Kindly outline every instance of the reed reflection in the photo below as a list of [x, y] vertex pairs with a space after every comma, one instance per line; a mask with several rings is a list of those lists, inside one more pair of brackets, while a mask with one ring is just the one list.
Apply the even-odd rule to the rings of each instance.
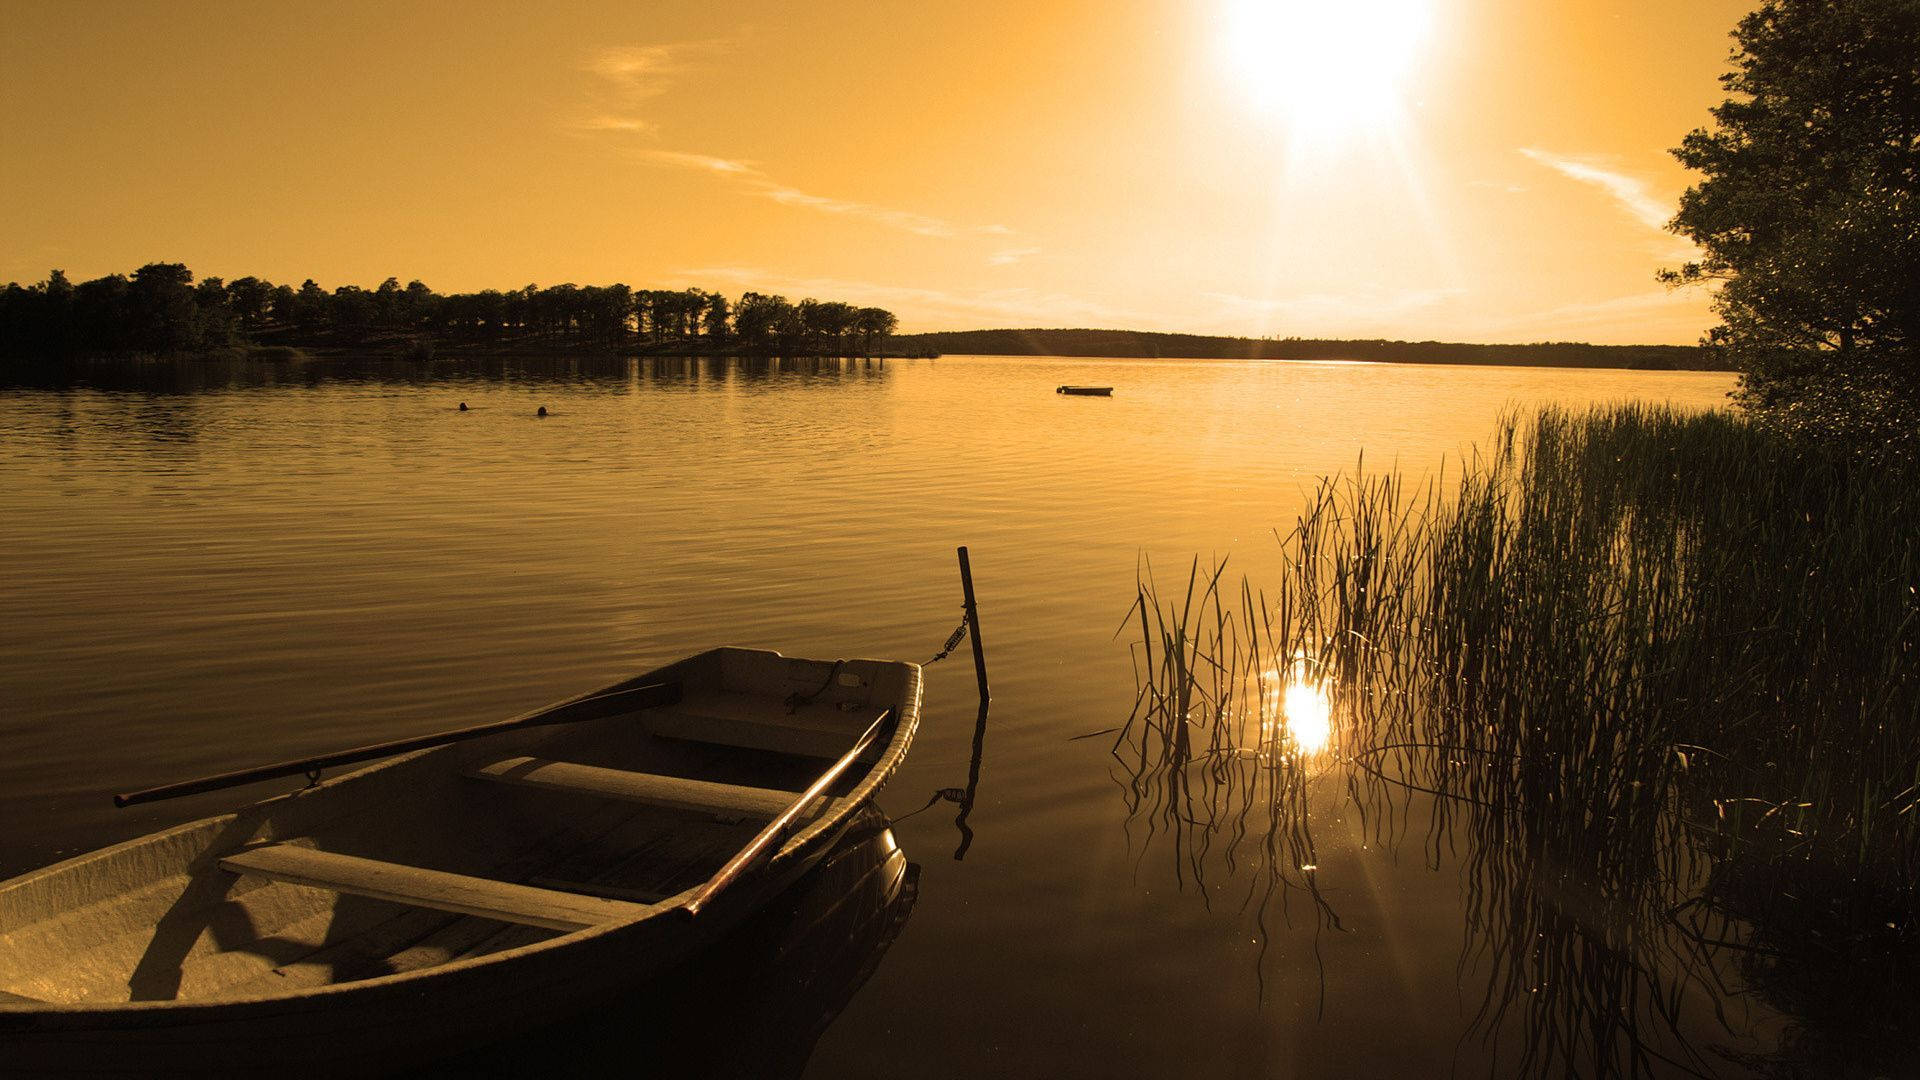
[[1319, 862], [1307, 807], [1312, 789], [1335, 750], [1332, 700], [1312, 654], [1291, 644], [1308, 638], [1287, 592], [1274, 604], [1248, 594], [1237, 616], [1219, 588], [1225, 564], [1204, 573], [1195, 561], [1181, 602], [1163, 602], [1149, 572], [1143, 576], [1129, 620], [1139, 627], [1133, 649], [1139, 685], [1134, 708], [1111, 747], [1126, 804], [1129, 835], [1147, 853], [1160, 843], [1167, 846], [1177, 887], [1194, 889], [1208, 906], [1217, 879], [1250, 878], [1241, 908], [1252, 913], [1261, 956], [1255, 972], [1263, 996], [1270, 914], [1291, 922], [1291, 898], [1306, 899], [1315, 934], [1342, 925], [1315, 877]]
[[[1354, 814], [1369, 841], [1390, 853], [1413, 841], [1433, 868], [1461, 866], [1467, 934], [1461, 959], [1462, 984], [1484, 989], [1465, 1036], [1491, 1046], [1500, 1072], [1605, 1076], [1714, 1075], [1747, 1071], [1708, 1044], [1779, 1036], [1771, 1010], [1750, 1008], [1741, 972], [1755, 957], [1754, 931], [1714, 891], [1728, 848], [1688, 795], [1656, 664], [1673, 662], [1671, 651], [1632, 651], [1621, 638], [1646, 633], [1644, 619], [1605, 591], [1571, 590], [1557, 599], [1571, 606], [1599, 599], [1609, 618], [1580, 617], [1539, 597], [1500, 592], [1500, 612], [1475, 610], [1500, 562], [1478, 557], [1501, 518], [1468, 501], [1444, 506], [1392, 476], [1328, 482], [1283, 544], [1287, 560], [1270, 593], [1223, 586], [1224, 568], [1191, 567], [1183, 591], [1165, 599], [1145, 572], [1128, 621], [1136, 626], [1137, 703], [1113, 750], [1130, 818], [1143, 849], [1170, 846], [1178, 882], [1208, 896], [1211, 876], [1252, 877], [1247, 895], [1263, 945], [1270, 900], [1306, 895], [1322, 928], [1341, 927], [1327, 895], [1368, 886], [1322, 870], [1312, 825], [1330, 801]], [[1457, 530], [1434, 541], [1424, 514]]]

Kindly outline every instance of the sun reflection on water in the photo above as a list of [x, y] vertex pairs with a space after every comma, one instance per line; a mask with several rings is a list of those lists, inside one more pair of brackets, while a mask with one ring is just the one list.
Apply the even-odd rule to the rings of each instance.
[[1296, 748], [1303, 754], [1315, 754], [1326, 748], [1331, 736], [1331, 703], [1324, 688], [1314, 683], [1298, 680], [1289, 682], [1282, 696], [1282, 715], [1285, 731]]
[[1277, 748], [1306, 756], [1316, 755], [1327, 749], [1332, 737], [1332, 704], [1325, 686], [1310, 675], [1304, 660], [1297, 660], [1285, 675], [1278, 671], [1268, 672], [1270, 688], [1265, 695], [1261, 717], [1262, 741]]

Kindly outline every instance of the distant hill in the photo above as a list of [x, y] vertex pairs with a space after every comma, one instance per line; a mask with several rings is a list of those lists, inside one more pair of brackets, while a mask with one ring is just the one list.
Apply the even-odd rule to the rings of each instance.
[[1337, 360], [1383, 362], [1676, 370], [1730, 370], [1712, 354], [1696, 346], [1644, 345], [1602, 345], [1560, 342], [1520, 345], [1386, 340], [1260, 339], [1116, 330], [1076, 329], [1004, 329], [895, 335], [885, 343], [889, 352], [1000, 355], [1039, 355], [1146, 358]]

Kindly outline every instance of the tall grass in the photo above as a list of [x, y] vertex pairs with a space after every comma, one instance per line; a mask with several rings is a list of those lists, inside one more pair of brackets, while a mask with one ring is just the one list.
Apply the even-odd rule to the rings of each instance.
[[1455, 478], [1412, 492], [1397, 474], [1330, 479], [1284, 539], [1285, 570], [1262, 590], [1195, 567], [1177, 605], [1144, 580], [1133, 611], [1142, 694], [1118, 744], [1135, 816], [1176, 835], [1196, 874], [1217, 820], [1231, 820], [1227, 852], [1260, 838], [1278, 884], [1300, 884], [1284, 868], [1314, 864], [1301, 793], [1311, 769], [1273, 724], [1273, 680], [1304, 677], [1325, 686], [1337, 716], [1335, 750], [1357, 808], [1389, 839], [1412, 792], [1433, 793], [1432, 855], [1464, 835], [1471, 961], [1489, 969], [1484, 1032], [1522, 1008], [1521, 1071], [1561, 1068], [1599, 1075], [1708, 1067], [1648, 1036], [1679, 1027], [1682, 996], [1694, 988], [1723, 1003], [1729, 964], [1818, 1032], [1820, 1003], [1843, 1002], [1835, 1021], [1856, 1035], [1862, 1015], [1893, 1030], [1912, 1021], [1920, 922], [1920, 515], [1914, 475], [1875, 470], [1728, 415], [1631, 406], [1509, 420]]

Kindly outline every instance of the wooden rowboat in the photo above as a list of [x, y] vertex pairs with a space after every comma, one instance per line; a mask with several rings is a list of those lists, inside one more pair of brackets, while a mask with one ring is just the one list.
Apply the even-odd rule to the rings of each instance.
[[1060, 394], [1080, 396], [1111, 396], [1114, 388], [1110, 386], [1085, 386], [1063, 385], [1057, 388], [1056, 392]]
[[90, 853], [0, 884], [0, 1057], [10, 1075], [159, 1075], [170, 1073], [342, 1074], [392, 1071], [557, 1021], [632, 989], [711, 942], [804, 873], [901, 763], [919, 722], [921, 670], [903, 662], [803, 660], [765, 651], [722, 647], [481, 732], [479, 737], [417, 751], [293, 793]]

